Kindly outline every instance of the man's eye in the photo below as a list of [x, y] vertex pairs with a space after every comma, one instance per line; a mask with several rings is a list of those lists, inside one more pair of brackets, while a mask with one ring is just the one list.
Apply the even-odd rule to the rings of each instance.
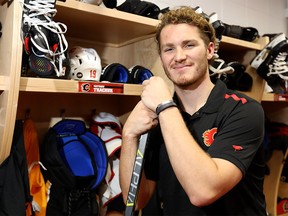
[[191, 43], [189, 43], [185, 45], [187, 46], [185, 47], [194, 47], [195, 45]]
[[169, 52], [173, 50], [173, 48], [166, 48], [165, 47], [164, 52]]

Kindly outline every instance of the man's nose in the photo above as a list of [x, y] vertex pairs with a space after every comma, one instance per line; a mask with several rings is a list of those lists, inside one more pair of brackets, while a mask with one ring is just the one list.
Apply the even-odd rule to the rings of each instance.
[[180, 61], [184, 61], [182, 60], [186, 59], [186, 55], [185, 51], [181, 48], [177, 48], [176, 51], [175, 57], [175, 61], [179, 62]]

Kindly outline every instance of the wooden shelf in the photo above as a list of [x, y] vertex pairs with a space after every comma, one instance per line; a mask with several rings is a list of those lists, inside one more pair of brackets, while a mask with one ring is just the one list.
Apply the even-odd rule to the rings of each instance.
[[6, 85], [8, 78], [7, 76], [0, 76], [0, 91], [2, 91], [6, 89], [7, 88]]
[[[20, 91], [27, 92], [36, 92], [59, 93], [86, 93], [80, 90], [79, 89], [79, 84], [80, 82], [73, 80], [56, 79], [46, 78], [41, 78], [21, 77], [20, 82]], [[97, 94], [111, 94], [132, 95], [138, 96], [141, 94], [142, 90], [142, 86], [138, 84], [115, 84], [120, 88], [122, 88], [123, 92], [124, 93], [94, 93]], [[105, 83], [99, 82], [85, 82], [87, 83], [100, 86], [105, 86]], [[1, 76], [0, 79], [0, 88], [2, 83], [1, 80]], [[86, 92], [89, 93], [91, 92]]]
[[[13, 135], [15, 119], [23, 118], [29, 110], [40, 134], [39, 139], [43, 138], [49, 124], [51, 117], [60, 117], [65, 110], [65, 116], [79, 116], [87, 119], [91, 117], [91, 111], [107, 111], [121, 117], [122, 124], [139, 100], [142, 90], [142, 85], [130, 84], [117, 84], [122, 93], [84, 92], [79, 90], [79, 82], [74, 80], [40, 78], [30, 77], [20, 77], [23, 47], [20, 36], [22, 15], [22, 10], [18, 1], [0, 0], [1, 6], [7, 3], [8, 7], [4, 6], [0, 8], [0, 16], [5, 32], [1, 39], [0, 60], [5, 63], [0, 66], [1, 73], [0, 78], [0, 101], [1, 106], [0, 119], [0, 163], [4, 161], [10, 153]], [[154, 67], [156, 72], [166, 77], [161, 64], [153, 39], [159, 20], [149, 18], [98, 6], [73, 0], [56, 1], [57, 13], [54, 20], [67, 25], [67, 31], [65, 35], [70, 45], [76, 44], [98, 48], [101, 57], [106, 64], [118, 61], [126, 65], [140, 64], [150, 69]], [[254, 53], [263, 49], [267, 43], [267, 39], [263, 38], [250, 42], [223, 36], [220, 46], [220, 50], [225, 58], [232, 56], [241, 62], [247, 62], [256, 54]], [[262, 100], [262, 85], [263, 81], [252, 68], [246, 68], [253, 74], [253, 89], [247, 93], [253, 96], [257, 93], [256, 98]], [[86, 82], [92, 85], [105, 85], [105, 83], [97, 82]], [[275, 169], [278, 177], [279, 169]], [[281, 159], [276, 157], [277, 161]]]
[[222, 36], [222, 39], [220, 43], [220, 49], [230, 49], [237, 50], [241, 49], [250, 50], [255, 50], [259, 51], [263, 49], [267, 43], [267, 39], [266, 37], [258, 39], [252, 42], [242, 40], [225, 36]]
[[271, 102], [275, 101], [288, 102], [288, 94], [280, 94], [268, 93], [264, 93], [262, 99], [262, 101]]
[[155, 28], [159, 22], [158, 20], [136, 15], [124, 12], [114, 9], [105, 8], [94, 5], [73, 0], [66, 0], [66, 2], [57, 1], [56, 7], [57, 9], [57, 13], [54, 19], [67, 25], [68, 30], [66, 34], [67, 37], [78, 38], [89, 41], [95, 41], [117, 47], [126, 45], [142, 39], [146, 37], [152, 37], [155, 32]]
[[[100, 43], [104, 43], [111, 46], [119, 47], [154, 36], [156, 27], [159, 23], [159, 20], [149, 18], [113, 9], [106, 8], [73, 0], [66, 0], [66, 2], [57, 1], [56, 7], [57, 9], [57, 13], [55, 17], [55, 20], [66, 24], [68, 29], [65, 35], [72, 38], [81, 38], [88, 41], [96, 41]], [[238, 50], [241, 49], [262, 50], [267, 41], [262, 38], [252, 42], [244, 41], [239, 39], [223, 36], [221, 42], [221, 47], [229, 48]], [[89, 34], [83, 34], [83, 32], [89, 32]]]
[[[155, 29], [159, 22], [159, 20], [149, 18], [117, 10], [98, 6], [73, 0], [66, 0], [65, 2], [61, 1], [56, 1], [57, 14], [53, 20], [63, 23], [67, 26], [67, 31], [65, 34], [66, 37], [75, 38], [80, 38], [87, 41], [94, 41], [115, 47], [119, 47], [148, 38], [153, 37], [155, 33]], [[255, 41], [251, 42], [225, 36], [223, 35], [220, 46], [226, 49], [234, 49], [238, 50], [241, 49], [262, 50], [267, 42], [260, 38], [264, 42]], [[2, 4], [6, 3], [8, 1], [0, 0]]]

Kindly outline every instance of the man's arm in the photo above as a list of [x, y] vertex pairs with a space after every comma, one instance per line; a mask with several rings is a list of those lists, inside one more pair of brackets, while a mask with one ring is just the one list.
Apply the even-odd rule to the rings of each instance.
[[[197, 206], [203, 206], [208, 205], [214, 202], [238, 184], [244, 175], [241, 169], [229, 160], [218, 158], [213, 158], [201, 148], [187, 128], [180, 112], [177, 107], [171, 107], [159, 113], [158, 119], [171, 165], [176, 176], [192, 203]], [[225, 134], [229, 133], [231, 136], [226, 136], [224, 140], [219, 141], [215, 139], [213, 145], [217, 142], [220, 145], [224, 144], [233, 146], [235, 137], [240, 143], [249, 140], [252, 152], [256, 151], [259, 145], [261, 135], [261, 121], [263, 118], [262, 113], [257, 111], [259, 107], [245, 105], [245, 109], [240, 111], [244, 113], [240, 120], [236, 111], [235, 119], [229, 118], [229, 122], [227, 125]], [[142, 100], [144, 104], [152, 110], [160, 103], [167, 100], [170, 100], [168, 91], [162, 79], [155, 77], [143, 82], [144, 86], [144, 90], [142, 94]], [[237, 133], [238, 128], [243, 128], [242, 133]], [[233, 135], [230, 133], [233, 128]], [[253, 142], [257, 140], [258, 144]], [[251, 155], [251, 161], [253, 156]]]
[[[172, 167], [180, 183], [188, 195], [191, 202], [192, 203], [197, 206], [203, 206], [211, 204], [230, 190], [242, 179], [242, 173], [240, 169], [229, 161], [210, 157], [207, 153], [203, 151], [190, 133], [186, 126], [178, 109], [176, 108], [170, 108], [160, 113], [159, 118], [161, 129], [168, 154]], [[171, 122], [177, 122], [177, 124], [171, 124]]]
[[[136, 146], [138, 141], [134, 142], [132, 138], [130, 141], [128, 137], [127, 137], [123, 139], [122, 140], [123, 144], [122, 145], [121, 151], [120, 168], [120, 184], [121, 186], [123, 199], [126, 204], [127, 200], [133, 168], [136, 154], [137, 150]], [[135, 209], [140, 209], [144, 208], [146, 204], [147, 204], [151, 197], [155, 188], [155, 182], [146, 179], [144, 171], [142, 171], [142, 177], [140, 181], [138, 195], [137, 197]]]
[[[120, 184], [122, 191], [122, 195], [125, 203], [126, 203], [128, 195], [133, 168], [138, 146], [138, 141], [141, 135], [145, 133], [152, 128], [156, 126], [158, 122], [155, 118], [155, 114], [146, 108], [140, 101], [132, 111], [124, 125], [122, 135], [122, 143], [120, 159]], [[147, 204], [151, 197], [155, 188], [155, 183], [146, 179], [144, 172], [143, 173], [140, 182], [138, 195], [137, 204], [135, 209], [141, 209]]]

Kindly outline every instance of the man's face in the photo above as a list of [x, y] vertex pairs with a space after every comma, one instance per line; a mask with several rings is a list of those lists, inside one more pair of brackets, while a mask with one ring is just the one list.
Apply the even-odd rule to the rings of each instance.
[[187, 87], [200, 82], [204, 79], [209, 79], [208, 60], [212, 58], [214, 51], [214, 44], [210, 42], [207, 48], [204, 43], [203, 39], [201, 38], [197, 27], [186, 24], [177, 24], [175, 25], [168, 25], [163, 28], [160, 37], [161, 45], [160, 43], [161, 54], [160, 54], [164, 70], [169, 79], [176, 85], [180, 87]]

